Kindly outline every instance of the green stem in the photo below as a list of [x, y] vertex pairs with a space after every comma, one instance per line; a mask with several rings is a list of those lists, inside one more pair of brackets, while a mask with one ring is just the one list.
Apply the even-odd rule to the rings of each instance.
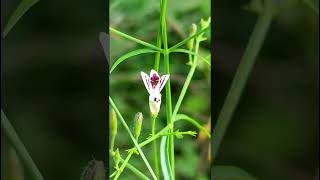
[[209, 30], [210, 26], [207, 27], [199, 31], [193, 35], [188, 37], [175, 45], [168, 49], [170, 50], [167, 51], [171, 52], [183, 45], [185, 44], [190, 40], [198, 36], [208, 30]]
[[243, 56], [240, 64], [237, 70], [224, 104], [218, 117], [216, 125], [213, 134], [212, 149], [213, 147], [213, 160], [217, 156], [218, 150], [232, 117], [233, 113], [236, 108], [243, 90], [246, 84], [249, 75], [253, 67], [259, 52], [266, 36], [268, 30], [272, 21], [273, 14], [273, 10], [271, 5], [267, 5], [267, 2], [263, 13], [260, 14]]
[[112, 152], [113, 154], [114, 150], [114, 145], [115, 139], [115, 135], [112, 135], [111, 137], [110, 148], [110, 152]]
[[24, 145], [18, 136], [16, 132], [6, 116], [2, 109], [1, 110], [1, 124], [3, 131], [4, 134], [16, 151], [20, 158], [25, 168], [29, 171], [32, 176], [33, 179], [38, 180], [44, 180], [44, 179], [39, 170], [32, 159]]
[[[166, 74], [170, 74], [169, 54], [168, 47], [167, 37], [166, 22], [166, 16], [167, 0], [162, 0], [161, 7], [161, 18], [162, 34], [164, 49], [163, 53], [164, 55], [164, 62], [165, 70]], [[166, 110], [167, 116], [167, 123], [169, 126], [169, 133], [173, 132], [174, 128], [172, 120], [172, 107], [171, 94], [170, 81], [170, 77], [166, 85], [166, 104], [167, 112]], [[170, 160], [170, 164], [172, 168], [173, 178], [175, 173], [174, 154], [174, 136], [170, 136], [169, 141], [169, 150]]]
[[151, 174], [153, 178], [157, 180], [157, 178], [154, 173], [154, 172], [151, 167], [143, 152], [142, 151], [133, 135], [130, 130], [128, 126], [122, 116], [118, 109], [114, 103], [110, 96], [109, 97], [109, 101], [111, 105], [112, 106], [116, 113], [119, 117], [121, 121], [121, 122], [125, 128], [133, 142], [135, 146], [139, 152], [140, 155], [147, 167]]
[[[154, 164], [156, 176], [159, 178], [159, 165], [158, 158], [157, 147], [156, 138], [153, 142], [154, 159]], [[152, 136], [156, 135], [155, 134], [156, 128], [156, 117], [153, 117], [152, 120]]]
[[[162, 39], [161, 33], [162, 29], [161, 23], [162, 17], [162, 13], [160, 13], [160, 21], [158, 30], [157, 39], [157, 47], [161, 49]], [[154, 69], [157, 71], [159, 71], [160, 57], [161, 53], [159, 52], [157, 52], [155, 56], [155, 60]], [[160, 0], [160, 9], [162, 6], [162, 0]]]
[[[144, 174], [128, 162], [126, 166], [130, 170], [136, 175], [142, 179], [145, 180], [150, 180], [150, 178], [149, 178]], [[117, 171], [116, 171], [113, 173], [108, 177], [112, 177], [116, 175]], [[124, 163], [125, 160], [124, 159], [120, 157], [120, 162], [123, 163]], [[109, 156], [112, 157], [112, 155]]]
[[130, 151], [128, 155], [124, 161], [119, 169], [118, 169], [115, 177], [114, 180], [117, 180], [123, 171], [124, 169], [127, 165], [131, 157], [134, 152], [135, 151]]
[[[130, 170], [139, 177], [144, 180], [150, 180], [150, 178], [149, 178], [140, 171], [134, 167], [134, 166], [129, 163], [127, 163], [127, 166], [129, 170]], [[121, 158], [121, 162], [124, 162], [123, 158], [122, 160]]]
[[[190, 84], [192, 78], [194, 74], [195, 70], [197, 66], [197, 62], [198, 56], [194, 56], [194, 60], [192, 61], [192, 65], [190, 69], [184, 84], [180, 94], [178, 100], [176, 104], [172, 115], [175, 120], [175, 117], [178, 112], [185, 95], [188, 88]], [[199, 42], [196, 38], [195, 45], [195, 54], [198, 54], [199, 47], [200, 41]]]

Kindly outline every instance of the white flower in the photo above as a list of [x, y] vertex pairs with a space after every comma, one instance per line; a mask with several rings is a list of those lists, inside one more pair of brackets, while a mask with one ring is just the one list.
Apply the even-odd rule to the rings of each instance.
[[161, 95], [160, 93], [169, 78], [169, 75], [163, 75], [160, 77], [158, 73], [154, 70], [152, 69], [149, 77], [146, 73], [142, 72], [141, 71], [141, 76], [143, 80], [145, 86], [149, 94], [149, 105], [152, 116], [157, 116], [160, 109], [161, 101]]

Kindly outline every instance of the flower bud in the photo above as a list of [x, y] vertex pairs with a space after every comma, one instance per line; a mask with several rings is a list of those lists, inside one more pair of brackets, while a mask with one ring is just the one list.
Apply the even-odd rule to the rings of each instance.
[[115, 155], [113, 157], [115, 165], [115, 168], [118, 169], [119, 169], [119, 165], [121, 157], [120, 154], [118, 147], [115, 152]]
[[[197, 31], [197, 27], [196, 24], [193, 23], [191, 29], [189, 36], [193, 36], [196, 32]], [[192, 50], [194, 45], [194, 38], [192, 38], [192, 39], [188, 41], [187, 46], [189, 50]]]
[[137, 140], [139, 136], [140, 136], [142, 124], [143, 118], [143, 114], [140, 112], [139, 112], [135, 115], [134, 122], [134, 127], [135, 137]]
[[114, 136], [117, 134], [117, 117], [115, 112], [112, 108], [110, 116], [110, 123], [111, 135]]
[[207, 21], [206, 21], [202, 19], [200, 21], [200, 29], [202, 30], [206, 28], [210, 25], [211, 21], [211, 17], [209, 17]]

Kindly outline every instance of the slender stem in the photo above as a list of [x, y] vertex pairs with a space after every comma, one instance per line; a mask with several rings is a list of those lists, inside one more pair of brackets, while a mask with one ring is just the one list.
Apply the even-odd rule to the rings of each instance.
[[165, 132], [169, 129], [169, 125], [168, 125], [159, 132], [153, 136], [152, 136], [138, 145], [141, 147], [145, 147], [144, 146], [150, 143], [161, 136], [161, 134]]
[[[158, 158], [157, 147], [157, 143], [156, 138], [153, 142], [154, 164], [155, 172], [157, 177], [159, 178], [159, 165]], [[162, 39], [161, 33], [162, 29], [161, 21], [162, 19], [162, 13], [160, 13], [159, 25], [157, 37], [157, 47], [161, 49]], [[159, 71], [160, 59], [160, 55], [162, 54], [158, 51], [155, 56], [154, 70]], [[156, 117], [153, 117], [152, 115], [152, 136], [156, 135], [155, 134], [156, 128]], [[162, 0], [160, 0], [160, 10], [162, 6]]]
[[115, 139], [115, 135], [112, 135], [111, 137], [110, 148], [110, 152], [114, 152], [114, 145]]
[[44, 180], [44, 179], [36, 165], [32, 159], [24, 145], [17, 134], [15, 130], [9, 121], [2, 109], [1, 110], [1, 124], [3, 131], [4, 134], [11, 144], [16, 151], [20, 158], [25, 168], [29, 171], [32, 176], [33, 179], [38, 180]]
[[272, 21], [273, 13], [271, 5], [268, 6], [266, 2], [266, 6], [263, 13], [260, 14], [252, 34], [248, 43], [240, 64], [237, 70], [229, 91], [223, 106], [219, 115], [217, 121], [215, 128], [213, 132], [213, 143], [212, 147], [213, 159], [215, 158], [218, 152], [219, 147], [226, 132], [228, 126], [231, 120], [233, 113], [235, 110], [240, 99], [240, 97], [245, 86], [249, 75], [253, 67], [266, 35]]
[[[162, 30], [162, 34], [164, 49], [163, 54], [164, 52], [164, 62], [165, 70], [166, 74], [170, 74], [169, 54], [168, 47], [167, 37], [166, 22], [166, 16], [167, 0], [162, 0], [161, 7], [161, 20]], [[166, 85], [166, 104], [167, 112], [166, 110], [167, 116], [167, 123], [169, 126], [169, 133], [174, 131], [174, 128], [172, 120], [172, 105], [171, 96], [170, 79], [169, 79]], [[173, 177], [175, 173], [174, 154], [174, 136], [170, 136], [169, 141], [169, 146], [170, 152], [169, 150], [170, 160], [170, 164], [172, 168]]]
[[[150, 178], [149, 178], [140, 171], [134, 167], [134, 166], [129, 163], [127, 163], [127, 166], [129, 170], [130, 170], [139, 177], [144, 180], [150, 180]], [[123, 159], [120, 160], [123, 164], [124, 160]]]
[[145, 46], [158, 51], [162, 52], [162, 49], [155, 46], [154, 45], [141, 40], [133, 37], [117, 30], [111, 27], [109, 28], [110, 32], [112, 32], [121, 36], [129, 40], [133, 41], [137, 43]]
[[170, 50], [167, 51], [171, 52], [176, 49], [185, 44], [191, 39], [192, 39], [196, 37], [200, 34], [205, 32], [205, 31], [209, 30], [210, 26], [207, 27], [199, 31], [193, 35], [188, 37], [175, 45], [168, 49]]
[[[154, 164], [156, 176], [159, 178], [159, 165], [158, 158], [157, 147], [156, 138], [153, 142], [153, 146], [154, 158]], [[156, 135], [155, 134], [156, 128], [156, 117], [153, 117], [152, 120], [152, 136]]]
[[131, 157], [134, 152], [135, 151], [130, 151], [128, 155], [124, 161], [119, 169], [118, 169], [115, 177], [114, 180], [117, 180], [123, 171], [124, 169], [127, 165]]
[[133, 142], [135, 146], [139, 152], [140, 155], [147, 167], [151, 174], [153, 178], [157, 180], [157, 178], [154, 173], [154, 172], [151, 167], [143, 152], [139, 146], [136, 140], [130, 130], [128, 126], [122, 116], [118, 109], [114, 103], [110, 96], [109, 97], [109, 101], [111, 105], [115, 111], [116, 113], [119, 117], [121, 121], [121, 122], [125, 128]]
[[[149, 178], [144, 174], [136, 168], [131, 164], [128, 162], [126, 166], [130, 170], [136, 175], [142, 179], [145, 180], [150, 180], [150, 178]], [[116, 171], [113, 173], [108, 177], [112, 177], [116, 175], [117, 171]], [[123, 163], [124, 163], [125, 160], [124, 159], [120, 157], [120, 162]], [[112, 156], [111, 154], [110, 157]]]
[[[194, 60], [192, 61], [192, 65], [190, 69], [184, 84], [180, 94], [178, 100], [176, 104], [172, 115], [175, 120], [176, 113], [177, 114], [185, 95], [190, 83], [193, 76], [196, 68], [197, 66], [197, 62], [198, 56], [194, 56]], [[199, 47], [200, 41], [199, 42], [196, 38], [195, 45], [195, 54], [198, 54]]]

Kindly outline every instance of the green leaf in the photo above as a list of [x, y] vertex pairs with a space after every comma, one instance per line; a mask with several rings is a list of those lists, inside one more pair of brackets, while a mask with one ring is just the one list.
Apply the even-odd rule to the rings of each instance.
[[158, 51], [162, 51], [163, 50], [154, 45], [141, 40], [133, 37], [129, 35], [119, 31], [111, 27], [109, 28], [110, 32], [112, 32], [120, 36], [122, 36], [122, 37], [137, 43], [145, 46]]
[[135, 50], [125, 54], [118, 58], [112, 66], [110, 71], [110, 75], [114, 69], [121, 63], [131, 57], [136, 56], [141, 54], [150, 53], [156, 53], [157, 51], [149, 49], [137, 49], [139, 50]]
[[208, 60], [208, 59], [203, 57], [198, 54], [196, 54], [196, 53], [186, 49], [176, 49], [170, 52], [177, 52], [190, 54], [196, 56], [197, 56], [206, 63], [210, 66], [211, 66], [211, 62], [209, 61]]
[[168, 144], [169, 146], [169, 141], [167, 141], [167, 136], [165, 136], [161, 138], [160, 151], [160, 155], [161, 167], [164, 179], [167, 180], [173, 180], [173, 178], [170, 163], [169, 151]]
[[175, 117], [174, 121], [183, 120], [190, 122], [192, 124], [198, 128], [206, 133], [209, 138], [211, 138], [211, 136], [209, 132], [202, 126], [201, 127], [200, 123], [196, 122], [198, 121], [184, 114], [177, 114]]
[[10, 17], [6, 26], [4, 29], [3, 34], [3, 38], [6, 37], [6, 36], [15, 25], [26, 12], [40, 0], [22, 0], [16, 9], [12, 14]]
[[245, 171], [239, 168], [231, 166], [214, 166], [212, 169], [211, 175], [214, 180], [257, 180], [257, 179], [253, 177]]
[[24, 169], [28, 171], [34, 180], [44, 180], [44, 179], [38, 168], [34, 162], [31, 157], [20, 138], [19, 137], [5, 114], [1, 108], [1, 129], [4, 135], [8, 140], [12, 146], [15, 150], [20, 160], [24, 167]]

